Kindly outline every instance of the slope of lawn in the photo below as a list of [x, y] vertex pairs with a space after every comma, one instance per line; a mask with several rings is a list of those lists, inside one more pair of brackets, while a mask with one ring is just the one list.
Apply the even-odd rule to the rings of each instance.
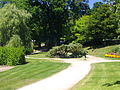
[[40, 52], [40, 53], [32, 55], [28, 55], [28, 57], [37, 58], [50, 58], [48, 57], [47, 56], [47, 52]]
[[1, 72], [0, 73], [0, 90], [16, 90], [16, 88], [20, 88], [21, 87], [32, 83], [45, 78], [54, 74], [68, 67], [70, 65], [66, 63], [53, 62], [55, 61], [51, 62], [49, 60], [45, 61], [47, 60], [43, 61], [45, 60], [36, 60], [28, 59], [28, 61], [27, 59], [28, 63], [24, 65], [19, 65], [14, 68], [7, 71]]
[[86, 78], [81, 81], [71, 89], [69, 90], [120, 90], [120, 62], [110, 62], [108, 63], [100, 63], [94, 64], [92, 65], [92, 69], [90, 73], [88, 74]]
[[114, 46], [109, 46], [98, 48], [93, 48], [88, 50], [88, 54], [95, 56], [104, 58], [109, 59], [118, 59], [116, 60], [120, 59], [120, 58], [113, 58], [105, 57], [104, 55], [110, 52], [112, 49], [113, 48], [120, 46], [120, 45], [112, 45]]

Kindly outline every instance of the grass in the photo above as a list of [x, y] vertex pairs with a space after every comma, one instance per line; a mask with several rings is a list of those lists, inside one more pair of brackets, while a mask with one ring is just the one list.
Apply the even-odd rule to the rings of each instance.
[[2, 72], [0, 72], [0, 90], [16, 90], [16, 89], [24, 86], [30, 84], [39, 80], [41, 80], [54, 74], [68, 67], [70, 65], [66, 63], [52, 62], [48, 60], [46, 61], [47, 60], [42, 60], [28, 59], [27, 61], [30, 63], [23, 65], [19, 65], [12, 69]]
[[76, 85], [71, 89], [69, 90], [120, 90], [120, 62], [110, 62], [108, 63], [101, 63], [93, 64], [92, 67], [91, 73], [84, 79]]
[[40, 52], [40, 53], [32, 55], [28, 55], [28, 57], [37, 58], [50, 58], [48, 57], [47, 56], [47, 52]]
[[109, 59], [114, 59], [112, 60], [117, 59], [118, 60], [119, 59], [120, 59], [120, 58], [113, 58], [103, 56], [105, 55], [105, 54], [110, 52], [112, 49], [112, 48], [120, 46], [120, 45], [112, 45], [114, 46], [109, 46], [98, 48], [93, 48], [88, 50], [88, 54], [95, 56], [104, 58]]

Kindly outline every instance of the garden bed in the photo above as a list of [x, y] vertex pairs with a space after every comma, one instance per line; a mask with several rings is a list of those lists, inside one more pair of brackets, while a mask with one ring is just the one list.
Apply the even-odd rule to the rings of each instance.
[[120, 58], [120, 55], [115, 53], [107, 53], [109, 54], [105, 54], [105, 57], [117, 58]]

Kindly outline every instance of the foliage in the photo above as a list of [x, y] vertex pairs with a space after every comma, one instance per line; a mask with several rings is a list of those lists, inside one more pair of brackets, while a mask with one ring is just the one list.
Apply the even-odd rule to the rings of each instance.
[[0, 47], [0, 64], [3, 65], [15, 65], [24, 64], [25, 63], [24, 50], [23, 48], [19, 48], [5, 47]]
[[87, 52], [82, 48], [82, 45], [77, 43], [78, 44], [74, 44], [64, 45], [54, 47], [48, 52], [48, 56], [51, 57], [61, 57], [66, 58], [67, 57], [76, 58], [84, 56], [86, 57]]
[[[79, 1], [73, 0], [13, 0], [13, 4], [14, 2], [20, 9], [21, 7], [29, 11], [32, 15], [32, 17], [29, 24], [32, 29], [32, 38], [34, 41], [35, 39], [37, 43], [41, 43], [41, 42], [45, 43], [48, 48], [58, 44], [60, 42], [61, 38], [68, 34], [69, 30], [65, 28], [69, 28], [68, 27], [67, 23], [68, 24], [70, 20], [74, 20], [79, 18], [81, 15], [86, 14], [86, 10], [89, 9], [88, 3], [87, 5], [85, 2], [86, 0], [77, 0]], [[84, 1], [84, 4], [83, 2]]]
[[118, 35], [116, 31], [117, 31], [118, 24], [116, 23], [118, 23], [116, 19], [117, 18], [113, 10], [112, 12], [109, 7], [109, 5], [104, 5], [106, 4], [102, 5], [98, 8], [97, 7], [96, 12], [94, 12], [92, 16], [89, 20], [90, 21], [87, 25], [87, 30], [86, 28], [87, 32], [87, 37], [91, 37], [91, 38], [87, 40], [92, 41], [97, 43], [98, 42], [100, 42], [105, 39], [113, 39], [118, 37]]
[[67, 49], [67, 45], [60, 45], [62, 46], [58, 46], [54, 47], [51, 49], [50, 50], [48, 53], [48, 56], [51, 57], [67, 57], [67, 52], [68, 54]]
[[120, 47], [116, 47], [112, 48], [112, 49], [110, 53], [113, 53], [120, 54]]
[[31, 48], [24, 48], [24, 51], [26, 55], [28, 55], [32, 53], [33, 51], [33, 49]]
[[72, 43], [82, 43], [82, 44], [86, 42], [88, 38], [86, 34], [87, 34], [87, 30], [86, 29], [87, 25], [89, 22], [88, 21], [91, 16], [85, 15], [83, 16], [79, 19], [75, 21], [75, 25], [74, 25], [72, 30], [71, 33], [72, 31], [72, 36], [73, 40]]
[[78, 58], [79, 57], [84, 57], [82, 56], [86, 57], [87, 51], [83, 49], [82, 45], [78, 43], [72, 44], [73, 43], [69, 44], [67, 48], [69, 54], [70, 53], [71, 53], [70, 57]]
[[21, 38], [17, 35], [13, 35], [10, 39], [10, 40], [6, 46], [7, 47], [13, 47], [17, 48], [18, 47], [22, 47], [22, 43]]
[[[110, 59], [116, 59], [114, 58], [108, 58], [104, 56], [105, 54], [113, 52], [114, 48], [120, 47], [120, 45], [112, 45], [114, 46], [110, 46], [100, 47], [101, 46], [93, 48], [92, 48], [88, 50], [88, 54], [99, 57]], [[98, 46], [98, 45], [97, 44], [97, 46]]]
[[14, 4], [8, 4], [6, 5], [2, 8], [0, 8], [0, 34], [1, 34], [0, 36], [1, 40], [0, 42], [2, 46], [4, 46], [9, 42], [10, 38], [14, 35], [19, 35], [21, 39], [22, 43], [23, 41], [23, 46], [28, 47], [29, 49], [31, 40], [30, 31], [30, 30], [28, 26], [27, 27], [27, 23], [29, 19], [31, 16], [32, 15], [25, 10], [22, 10], [21, 8], [21, 10], [17, 8]]
[[[117, 18], [116, 18], [118, 22], [118, 26], [117, 33], [120, 34], [120, 3], [116, 4], [115, 8], [116, 6], [116, 12], [115, 13]], [[120, 36], [117, 37], [120, 38]]]

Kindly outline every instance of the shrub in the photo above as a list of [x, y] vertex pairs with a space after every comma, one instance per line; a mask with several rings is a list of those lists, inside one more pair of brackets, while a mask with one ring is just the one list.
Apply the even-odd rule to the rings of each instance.
[[31, 48], [25, 48], [24, 51], [26, 55], [28, 55], [32, 53], [33, 51], [33, 49]]
[[118, 54], [120, 54], [120, 47], [116, 47], [112, 48], [111, 52]]
[[49, 49], [48, 56], [51, 57], [62, 57], [66, 58], [67, 57], [76, 58], [84, 56], [86, 57], [87, 52], [83, 49], [81, 44], [78, 43], [76, 44], [63, 45], [54, 47], [50, 50]]
[[79, 57], [86, 56], [87, 52], [83, 49], [81, 44], [77, 43], [75, 44], [69, 44], [68, 47], [68, 52], [73, 53], [69, 56], [71, 57], [78, 58]]
[[0, 47], [0, 64], [3, 65], [15, 65], [24, 64], [25, 62], [24, 49], [25, 48], [16, 48], [8, 47], [10, 48], [6, 47]]
[[48, 53], [48, 56], [51, 57], [67, 57], [67, 45], [60, 45], [62, 46], [57, 46], [52, 48]]

